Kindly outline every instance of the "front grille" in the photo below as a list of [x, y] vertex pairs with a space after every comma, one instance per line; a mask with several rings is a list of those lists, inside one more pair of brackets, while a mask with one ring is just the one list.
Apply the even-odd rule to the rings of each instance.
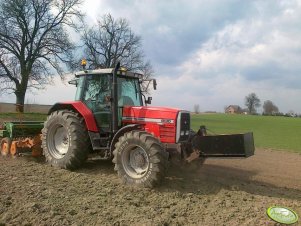
[[181, 111], [178, 113], [177, 124], [177, 132], [176, 141], [177, 143], [187, 141], [189, 136], [190, 128], [190, 114], [189, 112]]
[[168, 127], [161, 125], [160, 125], [159, 129], [160, 133], [160, 137], [161, 139], [164, 138], [172, 138], [174, 139], [175, 130], [174, 127]]

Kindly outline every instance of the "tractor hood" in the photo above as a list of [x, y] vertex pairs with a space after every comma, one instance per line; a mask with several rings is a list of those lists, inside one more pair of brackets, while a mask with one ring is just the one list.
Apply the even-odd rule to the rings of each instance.
[[132, 124], [140, 124], [143, 129], [148, 132], [152, 134], [159, 139], [163, 143], [176, 143], [187, 140], [189, 135], [190, 127], [190, 116], [189, 112], [173, 108], [159, 107], [135, 106], [125, 106], [123, 109], [122, 121], [123, 125]]
[[122, 118], [123, 122], [133, 122], [131, 123], [143, 122], [164, 123], [166, 122], [172, 124], [174, 124], [178, 114], [180, 110], [175, 108], [157, 107], [137, 106], [125, 106], [123, 109], [123, 116]]

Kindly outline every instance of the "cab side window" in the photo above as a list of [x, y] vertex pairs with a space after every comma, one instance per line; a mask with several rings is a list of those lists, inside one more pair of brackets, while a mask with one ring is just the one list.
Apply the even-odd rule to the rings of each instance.
[[138, 80], [129, 79], [123, 78], [118, 78], [118, 106], [121, 107], [128, 105], [129, 106], [141, 106], [141, 102], [139, 90], [138, 91], [139, 85]]

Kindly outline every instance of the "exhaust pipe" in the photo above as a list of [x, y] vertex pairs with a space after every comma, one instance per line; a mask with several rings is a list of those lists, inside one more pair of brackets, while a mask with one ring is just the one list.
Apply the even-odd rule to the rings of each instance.
[[115, 133], [118, 131], [118, 93], [117, 88], [118, 90], [117, 77], [117, 73], [120, 67], [120, 62], [118, 62], [114, 69], [113, 74], [113, 89], [112, 108], [112, 132]]

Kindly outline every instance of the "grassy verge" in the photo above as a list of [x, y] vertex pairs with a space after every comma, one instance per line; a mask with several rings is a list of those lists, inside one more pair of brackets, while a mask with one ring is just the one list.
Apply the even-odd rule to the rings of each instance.
[[301, 118], [276, 117], [268, 116], [237, 115], [219, 114], [201, 114], [197, 115], [192, 115], [192, 129], [197, 130], [199, 125], [205, 125], [212, 132], [217, 133], [236, 133], [247, 132], [252, 131], [254, 135], [255, 146], [258, 147], [285, 150], [301, 153]]
[[13, 120], [17, 121], [21, 120], [32, 121], [43, 121], [45, 120], [47, 116], [46, 114], [38, 113], [4, 113], [0, 113], [0, 122]]

